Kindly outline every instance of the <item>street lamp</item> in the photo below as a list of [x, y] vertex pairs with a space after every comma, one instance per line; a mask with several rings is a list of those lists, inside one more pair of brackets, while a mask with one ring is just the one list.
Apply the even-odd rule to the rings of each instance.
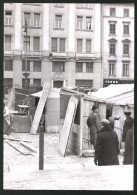
[[27, 89], [27, 77], [29, 77], [29, 73], [27, 71], [27, 31], [28, 29], [27, 20], [25, 20], [25, 28], [24, 32], [26, 32], [26, 41], [25, 54], [25, 73], [23, 73], [23, 75], [25, 78], [25, 89]]

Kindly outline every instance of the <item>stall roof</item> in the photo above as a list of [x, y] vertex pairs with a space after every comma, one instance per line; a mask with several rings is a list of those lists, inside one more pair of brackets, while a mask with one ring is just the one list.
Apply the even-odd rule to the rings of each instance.
[[111, 84], [113, 85], [109, 85], [109, 86], [104, 88], [100, 88], [97, 92], [92, 92], [88, 93], [89, 96], [93, 98], [95, 97], [98, 98], [102, 98], [107, 101], [114, 103], [124, 104], [128, 104], [129, 103], [134, 104], [134, 84]]
[[[48, 98], [59, 98], [60, 96], [60, 89], [52, 88], [54, 89], [50, 89], [48, 96]], [[42, 93], [42, 91], [39, 91], [39, 92], [32, 94], [31, 95], [35, 97], [41, 97]]]

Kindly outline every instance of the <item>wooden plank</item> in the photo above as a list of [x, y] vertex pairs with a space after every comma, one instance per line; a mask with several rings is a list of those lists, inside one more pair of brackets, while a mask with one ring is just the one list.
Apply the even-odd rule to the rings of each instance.
[[6, 135], [4, 135], [4, 139], [7, 139], [11, 141], [17, 141], [30, 142], [28, 143], [32, 142], [28, 140], [19, 139], [12, 137], [10, 137]]
[[46, 100], [47, 99], [50, 87], [50, 83], [49, 82], [45, 82], [43, 88], [42, 94], [39, 101], [35, 114], [34, 118], [30, 132], [30, 134], [36, 134], [37, 132], [37, 131], [41, 117], [44, 107]]
[[84, 123], [83, 119], [84, 111], [84, 106], [83, 97], [81, 97], [80, 104], [80, 151], [79, 156], [82, 157], [82, 153], [83, 147], [82, 148], [83, 144], [83, 121]]
[[20, 140], [20, 144], [32, 152], [37, 153], [37, 150], [33, 147], [21, 141]]
[[78, 103], [78, 100], [73, 96], [71, 96], [71, 99], [70, 97], [68, 105], [65, 118], [62, 130], [60, 136], [59, 148], [58, 151], [60, 155], [61, 153], [61, 156], [65, 156], [65, 153], [68, 141], [71, 128], [72, 124], [74, 120], [77, 107]]

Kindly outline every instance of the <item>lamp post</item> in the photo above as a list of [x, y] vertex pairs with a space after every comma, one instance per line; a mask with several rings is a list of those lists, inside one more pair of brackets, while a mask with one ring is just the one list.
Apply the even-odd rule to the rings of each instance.
[[25, 28], [24, 32], [26, 32], [26, 39], [25, 52], [25, 73], [23, 73], [23, 75], [25, 78], [25, 89], [27, 89], [27, 77], [29, 77], [29, 73], [27, 71], [27, 33], [28, 29], [27, 20], [25, 20]]

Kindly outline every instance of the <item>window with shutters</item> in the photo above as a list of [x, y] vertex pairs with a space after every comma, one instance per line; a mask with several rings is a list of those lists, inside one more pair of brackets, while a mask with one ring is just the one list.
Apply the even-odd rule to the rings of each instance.
[[87, 30], [91, 30], [91, 17], [86, 17], [86, 28]]
[[34, 13], [34, 27], [40, 27], [40, 13]]
[[51, 51], [54, 52], [65, 52], [65, 38], [52, 38], [51, 41]]
[[83, 29], [83, 17], [81, 16], [77, 16], [77, 29], [79, 29], [79, 30]]
[[5, 35], [5, 50], [10, 51], [11, 49], [11, 35]]
[[54, 28], [61, 29], [62, 29], [63, 25], [62, 24], [62, 15], [55, 15], [55, 24]]
[[41, 79], [33, 79], [33, 84], [36, 85], [41, 86]]
[[[22, 62], [22, 71], [25, 71], [25, 63], [26, 63], [24, 59]], [[30, 61], [27, 60], [27, 71], [30, 71]]]
[[33, 50], [35, 51], [39, 51], [40, 49], [40, 37], [33, 37]]
[[93, 83], [93, 80], [75, 80], [75, 85], [78, 87], [92, 87]]
[[124, 17], [129, 17], [129, 9], [124, 9]]
[[25, 26], [25, 21], [27, 21], [27, 26], [30, 27], [31, 26], [30, 17], [30, 13], [24, 13], [24, 21], [23, 25]]
[[33, 61], [33, 72], [41, 72], [41, 61]]
[[109, 64], [109, 76], [115, 76], [115, 61], [110, 61]]
[[90, 39], [86, 39], [86, 53], [91, 53], [91, 40]]
[[52, 61], [52, 72], [65, 72], [65, 62], [58, 62], [54, 61], [53, 63]]
[[77, 39], [77, 51], [78, 53], [82, 53], [83, 49], [83, 40], [81, 39]]
[[93, 62], [87, 62], [86, 65], [86, 72], [89, 73], [93, 73]]
[[77, 62], [76, 65], [76, 72], [83, 72], [83, 63], [81, 62]]
[[24, 36], [24, 50], [26, 50], [26, 42], [27, 44], [27, 51], [30, 51], [30, 37], [28, 35], [26, 40], [26, 36]]
[[116, 29], [115, 31], [116, 25], [115, 23], [110, 23], [110, 35], [115, 35], [116, 33]]
[[116, 17], [116, 9], [114, 8], [110, 8], [110, 16], [114, 17], [115, 15]]
[[5, 25], [11, 26], [12, 24], [12, 11], [5, 11]]
[[11, 60], [5, 60], [5, 71], [13, 71], [13, 61]]
[[129, 76], [129, 63], [127, 62], [123, 62], [123, 76]]
[[129, 23], [123, 23], [123, 36], [129, 36]]

